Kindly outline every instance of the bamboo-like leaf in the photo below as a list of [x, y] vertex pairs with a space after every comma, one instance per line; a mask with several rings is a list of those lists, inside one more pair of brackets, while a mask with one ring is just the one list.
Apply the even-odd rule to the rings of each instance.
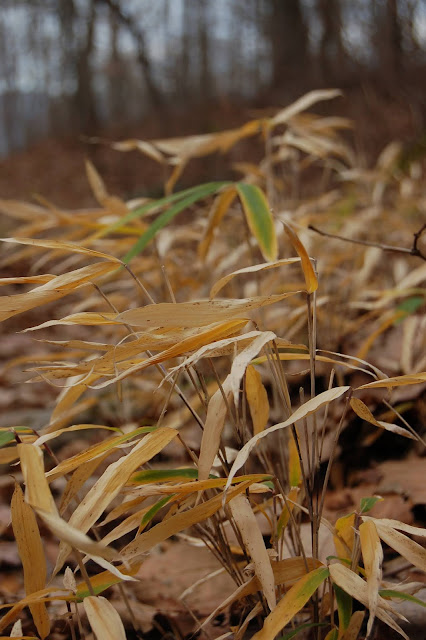
[[371, 633], [377, 609], [379, 593], [382, 577], [383, 550], [374, 521], [370, 520], [361, 524], [359, 528], [361, 548], [367, 580], [368, 589], [369, 617], [367, 628], [367, 638]]
[[[19, 485], [15, 483], [15, 489], [12, 497], [11, 506], [12, 525], [14, 534], [23, 568], [25, 591], [27, 595], [44, 588], [46, 581], [46, 564], [43, 547], [37, 522], [32, 508], [25, 502], [23, 493]], [[31, 614], [39, 634], [42, 640], [50, 633], [50, 622], [45, 603], [35, 603], [30, 606]]]
[[228, 408], [227, 402], [229, 402], [232, 395], [230, 376], [228, 376], [222, 385], [222, 389], [218, 389], [210, 399], [208, 405], [207, 412], [201, 444], [198, 465], [199, 480], [204, 480], [208, 478], [220, 445], [220, 439], [224, 426]]
[[[330, 564], [329, 571], [334, 584], [335, 583], [350, 595], [367, 607], [369, 606], [368, 595], [368, 590], [367, 583], [358, 575], [342, 564]], [[388, 612], [393, 612], [392, 608], [384, 599], [379, 596], [376, 616], [401, 635], [407, 640], [410, 640], [404, 632], [394, 620]]]
[[[101, 573], [90, 577], [90, 582], [95, 595], [98, 595], [115, 584], [122, 582], [122, 579], [117, 576], [112, 574], [108, 570]], [[76, 594], [78, 602], [91, 595], [88, 589], [88, 584], [84, 581], [76, 584]], [[129, 569], [123, 566], [118, 567], [123, 574], [134, 576], [141, 566], [136, 564], [135, 566]]]
[[300, 487], [303, 480], [303, 476], [302, 472], [300, 459], [299, 452], [295, 438], [295, 434], [291, 433], [288, 443], [289, 457], [288, 463], [289, 475], [290, 487]]
[[118, 269], [117, 263], [107, 262], [99, 262], [53, 278], [45, 284], [35, 288], [26, 293], [0, 297], [0, 322], [18, 314], [59, 299], [71, 293], [80, 286]]
[[355, 536], [354, 530], [355, 522], [355, 514], [353, 513], [338, 519], [335, 524], [334, 544], [339, 558], [344, 558], [351, 559]]
[[122, 261], [127, 264], [137, 255], [142, 252], [149, 243], [155, 236], [159, 230], [163, 228], [180, 213], [196, 202], [209, 196], [216, 192], [227, 183], [209, 183], [198, 188], [194, 188], [192, 193], [171, 206], [156, 218], [155, 220], [140, 237], [131, 250], [127, 252]]
[[252, 560], [255, 572], [262, 587], [263, 593], [271, 611], [276, 607], [275, 583], [273, 571], [260, 528], [247, 497], [239, 494], [230, 501], [229, 506], [233, 517], [241, 534], [242, 539], [247, 550]]
[[[111, 464], [103, 474], [96, 482], [73, 513], [69, 521], [70, 526], [86, 533], [99, 518], [104, 510], [114, 499], [136, 468], [148, 461], [166, 446], [177, 434], [177, 430], [162, 427], [146, 436], [134, 446], [131, 452], [116, 462]], [[55, 568], [55, 574], [59, 571], [69, 554], [70, 548], [68, 544], [61, 544]]]
[[321, 567], [312, 571], [303, 577], [294, 585], [290, 589], [278, 603], [274, 610], [265, 619], [263, 628], [252, 637], [252, 640], [273, 640], [277, 634], [283, 629], [288, 622], [291, 621], [329, 575], [328, 568]]
[[294, 264], [300, 262], [301, 258], [286, 258], [284, 259], [276, 260], [272, 262], [262, 263], [239, 269], [221, 278], [212, 286], [210, 293], [210, 299], [213, 299], [226, 284], [228, 284], [231, 280], [239, 275], [251, 273], [255, 273], [286, 265]]
[[126, 636], [123, 624], [119, 615], [110, 602], [105, 598], [101, 596], [89, 596], [82, 601], [91, 627], [95, 634], [98, 640], [126, 640]]
[[[221, 508], [223, 495], [219, 494], [213, 498], [187, 511], [178, 513], [161, 522], [139, 536], [122, 550], [122, 557], [132, 565], [136, 561], [155, 545], [160, 543], [179, 532], [209, 518]], [[234, 496], [244, 492], [252, 483], [248, 481], [231, 488], [226, 497], [226, 501], [231, 500]]]
[[250, 439], [239, 452], [233, 464], [228, 477], [228, 483], [226, 489], [229, 487], [232, 480], [238, 470], [243, 466], [251, 452], [259, 440], [276, 431], [287, 427], [295, 423], [299, 420], [317, 411], [322, 406], [342, 396], [345, 392], [349, 390], [350, 386], [343, 386], [330, 389], [309, 400], [298, 408], [286, 421], [277, 424], [258, 434]]
[[240, 318], [251, 311], [280, 301], [297, 292], [238, 299], [227, 299], [206, 301], [202, 300], [182, 303], [161, 303], [128, 310], [118, 315], [116, 319], [124, 323], [145, 328], [162, 327], [198, 327], [225, 321], [239, 316]]
[[[109, 254], [85, 247], [68, 241], [47, 239], [33, 238], [10, 237], [8, 238], [0, 238], [0, 242], [14, 243], [45, 248], [56, 250], [60, 250], [68, 252], [83, 254], [89, 257], [98, 258], [102, 258], [115, 263], [121, 264], [121, 261], [117, 258]], [[40, 276], [44, 278], [45, 276]]]
[[426, 372], [419, 372], [419, 373], [393, 377], [394, 378], [388, 378], [383, 380], [379, 380], [362, 385], [357, 389], [376, 388], [392, 388], [398, 386], [404, 386], [408, 385], [419, 384], [426, 381]]
[[410, 439], [416, 439], [414, 435], [404, 428], [394, 424], [376, 420], [371, 412], [367, 406], [364, 402], [357, 398], [353, 397], [350, 401], [351, 407], [356, 414], [362, 419], [378, 427], [392, 432]]
[[296, 502], [300, 490], [297, 486], [293, 486], [287, 496], [287, 503], [283, 507], [282, 511], [277, 523], [277, 537], [279, 538], [282, 534], [286, 527], [289, 521], [291, 512], [292, 512]]
[[237, 183], [237, 189], [250, 230], [257, 241], [262, 254], [266, 260], [273, 261], [277, 260], [278, 248], [277, 240], [273, 218], [265, 195], [261, 189], [255, 185], [243, 183]]
[[289, 238], [293, 246], [300, 258], [305, 279], [307, 291], [310, 294], [317, 290], [318, 286], [318, 281], [307, 252], [303, 244], [292, 227], [284, 221], [282, 221], [284, 225], [285, 231]]
[[269, 417], [269, 404], [267, 392], [262, 382], [261, 376], [254, 366], [249, 365], [246, 370], [246, 385], [245, 387], [247, 400], [253, 424], [253, 434], [255, 435], [265, 429], [267, 425]]
[[22, 471], [26, 487], [26, 502], [37, 510], [40, 510], [47, 513], [57, 513], [56, 507], [44, 471], [43, 454], [39, 447], [29, 444], [22, 443], [17, 445], [18, 452], [20, 457]]
[[224, 216], [232, 204], [237, 194], [235, 187], [230, 187], [218, 195], [214, 203], [209, 216], [209, 220], [198, 248], [198, 254], [201, 259], [205, 259], [213, 239], [215, 229], [218, 227]]
[[[422, 571], [426, 571], [426, 550], [420, 545], [407, 536], [393, 528], [385, 525], [379, 520], [375, 518], [374, 523], [377, 529], [378, 534], [383, 541], [414, 565]], [[426, 535], [425, 531], [423, 535]]]
[[335, 584], [333, 586], [334, 593], [336, 600], [338, 612], [339, 622], [339, 638], [343, 638], [342, 637], [350, 625], [352, 612], [352, 606], [353, 604], [352, 597], [345, 592], [345, 591]]
[[359, 632], [360, 632], [365, 615], [364, 611], [357, 611], [352, 614], [348, 627], [342, 639], [343, 640], [357, 640], [359, 636]]
[[288, 122], [291, 118], [307, 109], [314, 104], [321, 101], [329, 100], [342, 95], [341, 90], [331, 89], [325, 89], [323, 90], [314, 90], [307, 93], [290, 105], [276, 114], [271, 121], [271, 126], [277, 126]]

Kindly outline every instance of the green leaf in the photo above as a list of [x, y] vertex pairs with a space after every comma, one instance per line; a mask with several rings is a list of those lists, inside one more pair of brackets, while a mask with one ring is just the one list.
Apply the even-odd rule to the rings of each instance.
[[379, 595], [384, 598], [396, 598], [409, 601], [419, 605], [426, 608], [426, 602], [423, 601], [410, 594], [401, 592], [397, 590], [385, 589], [379, 591]]
[[250, 230], [257, 241], [263, 256], [266, 260], [273, 261], [277, 259], [278, 249], [274, 223], [267, 199], [265, 195], [261, 189], [255, 185], [243, 183], [238, 183], [236, 186]]
[[315, 628], [327, 626], [327, 623], [304, 623], [293, 630], [281, 636], [278, 640], [290, 640], [295, 637], [298, 633], [306, 629], [310, 629]]
[[[230, 184], [227, 182], [212, 182], [192, 189], [186, 197], [179, 199], [177, 203], [167, 209], [157, 217], [126, 255], [121, 260], [127, 264], [133, 257], [142, 252], [147, 245], [155, 236], [157, 232], [163, 228], [178, 214], [194, 203], [216, 192], [223, 187]], [[156, 203], [157, 208], [159, 202], [165, 203], [167, 197]]]
[[383, 501], [383, 498], [379, 496], [373, 496], [371, 497], [367, 497], [361, 498], [360, 505], [360, 514], [364, 514], [371, 510], [377, 502]]
[[425, 296], [412, 296], [402, 301], [396, 308], [396, 310], [402, 312], [401, 317], [397, 318], [394, 323], [396, 325], [400, 324], [407, 316], [412, 314], [416, 312], [425, 302]]
[[15, 433], [32, 434], [34, 433], [33, 430], [27, 427], [12, 427], [14, 428], [0, 429], [0, 448], [3, 447], [11, 442], [16, 442]]
[[142, 526], [144, 527], [151, 521], [158, 511], [170, 501], [176, 494], [172, 494], [161, 499], [150, 508], [145, 514], [142, 519]]
[[339, 621], [339, 630], [342, 632], [348, 628], [350, 621], [352, 613], [352, 605], [353, 601], [351, 596], [345, 592], [345, 591], [335, 584], [333, 584], [333, 588], [336, 598], [338, 611]]
[[[190, 468], [182, 468], [180, 469], [148, 469], [135, 473], [131, 478], [131, 483], [146, 484], [156, 482], [165, 482], [173, 480], [188, 479], [198, 479], [198, 469]], [[218, 478], [214, 475], [210, 475], [209, 478]]]

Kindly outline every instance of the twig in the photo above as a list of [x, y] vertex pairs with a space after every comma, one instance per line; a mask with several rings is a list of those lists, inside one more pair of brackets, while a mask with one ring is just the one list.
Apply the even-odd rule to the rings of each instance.
[[389, 252], [401, 253], [419, 257], [426, 261], [426, 255], [422, 253], [418, 247], [418, 243], [421, 236], [426, 229], [426, 222], [414, 235], [413, 243], [411, 248], [400, 247], [396, 246], [383, 244], [365, 240], [354, 239], [326, 232], [312, 225], [308, 225], [308, 229], [312, 230], [320, 235], [360, 245], [376, 247], [384, 251]]

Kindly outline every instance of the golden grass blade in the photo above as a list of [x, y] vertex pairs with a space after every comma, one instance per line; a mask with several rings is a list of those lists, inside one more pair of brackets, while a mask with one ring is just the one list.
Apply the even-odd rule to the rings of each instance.
[[[393, 528], [385, 525], [379, 520], [374, 520], [378, 534], [383, 541], [414, 565], [422, 571], [426, 571], [426, 549], [407, 536]], [[426, 536], [426, 531], [422, 534]]]
[[415, 436], [405, 429], [404, 428], [394, 424], [376, 420], [373, 415], [370, 411], [368, 407], [360, 399], [352, 397], [350, 403], [350, 404], [354, 412], [362, 419], [378, 427], [392, 432], [407, 438], [411, 439], [416, 440]]
[[237, 183], [237, 191], [240, 198], [250, 231], [256, 239], [262, 254], [266, 260], [273, 261], [277, 260], [278, 250], [278, 246], [274, 222], [266, 196], [258, 186], [252, 184], [242, 183]]
[[70, 242], [62, 240], [57, 240], [33, 238], [13, 237], [7, 238], [0, 238], [0, 242], [14, 243], [45, 248], [56, 250], [62, 250], [68, 252], [78, 253], [95, 258], [102, 258], [115, 263], [121, 264], [121, 261], [117, 258], [111, 255]]
[[[95, 595], [97, 595], [111, 586], [122, 582], [122, 579], [108, 571], [105, 571], [90, 577], [90, 582]], [[76, 584], [75, 594], [78, 601], [82, 601], [85, 598], [91, 595], [88, 589], [88, 584], [84, 581]], [[137, 564], [131, 569], [127, 569], [122, 565], [117, 567], [123, 575], [127, 575], [134, 576], [141, 566]]]
[[[23, 568], [25, 591], [27, 595], [45, 588], [46, 580], [46, 564], [43, 547], [37, 522], [32, 508], [25, 502], [23, 493], [20, 487], [16, 482], [11, 504], [11, 513], [13, 530]], [[42, 640], [47, 637], [50, 632], [50, 622], [45, 603], [35, 603], [30, 606], [31, 614], [39, 634]]]
[[116, 149], [114, 150], [125, 152], [133, 150], [136, 150], [146, 155], [152, 159], [162, 164], [166, 162], [164, 157], [153, 144], [149, 143], [149, 142], [136, 139], [128, 139], [111, 144], [111, 148]]
[[[368, 587], [366, 582], [359, 576], [348, 568], [341, 564], [336, 563], [329, 566], [329, 570], [332, 581], [344, 590], [344, 591], [367, 607], [369, 606], [368, 593]], [[378, 606], [376, 612], [376, 616], [401, 635], [407, 640], [410, 640], [405, 633], [393, 619], [388, 612], [394, 613], [390, 604], [385, 600], [379, 596], [378, 599]]]
[[295, 438], [295, 434], [291, 433], [288, 443], [289, 455], [288, 465], [290, 486], [291, 488], [300, 487], [303, 481], [303, 477], [299, 452]]
[[23, 330], [21, 333], [28, 332], [59, 325], [79, 325], [92, 326], [122, 324], [121, 322], [116, 321], [117, 314], [113, 313], [82, 312], [80, 313], [71, 314], [58, 320], [50, 320], [29, 328]]
[[[8, 625], [13, 623], [16, 618], [25, 607], [34, 603], [48, 602], [56, 600], [60, 601], [73, 600], [73, 597], [67, 589], [59, 589], [56, 587], [49, 587], [29, 595], [14, 604], [4, 616], [0, 619], [0, 632], [2, 632]], [[57, 594], [67, 594], [65, 595], [54, 595], [49, 598], [50, 593]]]
[[18, 314], [61, 298], [71, 293], [80, 286], [107, 274], [117, 269], [117, 263], [103, 262], [101, 263], [96, 263], [56, 277], [45, 284], [35, 288], [24, 294], [18, 294], [11, 296], [0, 297], [0, 322]]
[[225, 190], [217, 196], [211, 209], [209, 216], [208, 224], [205, 230], [201, 241], [198, 248], [198, 254], [201, 259], [205, 260], [213, 238], [215, 229], [218, 227], [223, 218], [235, 199], [237, 194], [235, 187], [230, 188]]
[[[382, 518], [379, 521], [373, 518], [374, 521], [387, 528], [392, 528], [397, 530], [404, 531], [413, 535], [422, 537], [426, 537], [426, 528], [421, 528], [406, 524], [397, 520]], [[363, 516], [363, 521], [368, 521], [366, 520], [373, 519], [367, 516]]]
[[107, 191], [103, 180], [93, 164], [90, 160], [86, 160], [86, 172], [88, 180], [94, 196], [99, 203], [103, 206], [105, 199], [109, 196]]
[[47, 513], [57, 513], [56, 507], [44, 471], [43, 454], [40, 448], [31, 444], [22, 444], [17, 445], [18, 452], [20, 457], [22, 471], [26, 487], [26, 502], [34, 508]]
[[198, 465], [198, 474], [199, 480], [207, 480], [215, 458], [219, 449], [221, 436], [224, 426], [227, 413], [227, 405], [223, 396], [229, 401], [232, 395], [230, 376], [228, 376], [222, 385], [222, 390], [218, 389], [211, 398], [208, 405], [207, 412], [201, 444]]
[[355, 537], [354, 529], [355, 523], [355, 514], [353, 513], [338, 519], [335, 524], [334, 542], [337, 554], [339, 558], [351, 559], [352, 555]]
[[265, 429], [268, 422], [270, 409], [267, 392], [262, 382], [261, 375], [255, 368], [253, 365], [249, 365], [246, 370], [246, 385], [245, 387], [247, 400], [253, 425], [253, 434], [256, 435]]
[[[222, 493], [213, 498], [185, 512], [181, 512], [174, 515], [156, 525], [152, 528], [139, 536], [125, 547], [122, 551], [122, 558], [127, 561], [132, 565], [136, 561], [154, 546], [174, 535], [179, 532], [207, 519], [219, 510], [222, 506]], [[250, 485], [252, 481], [248, 481], [231, 488], [226, 497], [227, 502], [237, 495], [244, 492]]]
[[252, 637], [252, 640], [274, 640], [275, 636], [284, 628], [303, 607], [307, 603], [310, 598], [329, 575], [328, 568], [321, 567], [312, 571], [300, 579], [290, 589], [278, 603], [274, 610], [268, 615], [264, 622], [263, 628]]
[[300, 258], [305, 279], [307, 291], [310, 294], [317, 290], [318, 286], [318, 281], [307, 252], [303, 244], [291, 226], [284, 221], [282, 221], [286, 232], [293, 246]]
[[254, 340], [235, 356], [232, 363], [230, 375], [231, 389], [233, 393], [234, 403], [235, 407], [238, 407], [239, 399], [239, 392], [241, 381], [245, 373], [247, 367], [251, 360], [257, 356], [259, 352], [265, 345], [273, 340], [277, 337], [274, 332], [268, 331], [258, 332], [258, 335], [254, 337]]
[[148, 328], [159, 327], [197, 327], [226, 321], [251, 311], [280, 301], [298, 292], [255, 297], [244, 299], [231, 299], [187, 302], [181, 303], [161, 303], [128, 310], [118, 315], [115, 319], [131, 325]]
[[101, 462], [109, 456], [110, 451], [107, 452], [94, 459], [80, 465], [75, 470], [67, 482], [66, 486], [62, 494], [59, 509], [60, 514], [63, 515], [65, 511], [78, 492], [84, 485], [86, 481], [90, 478]]
[[276, 604], [275, 585], [274, 575], [268, 553], [257, 521], [246, 495], [238, 495], [231, 500], [229, 504], [230, 510], [239, 530], [246, 549], [252, 560], [255, 572], [262, 587], [263, 593], [271, 611], [275, 608]]
[[277, 537], [279, 538], [285, 530], [287, 526], [290, 519], [291, 513], [293, 510], [298, 497], [300, 490], [297, 486], [293, 486], [289, 492], [287, 496], [287, 503], [284, 504], [282, 511], [277, 523]]
[[214, 284], [209, 295], [210, 299], [214, 298], [220, 290], [234, 278], [237, 276], [242, 274], [253, 273], [279, 267], [285, 265], [296, 264], [294, 263], [300, 262], [300, 258], [286, 258], [284, 259], [276, 260], [272, 262], [262, 263], [239, 269], [223, 277]]
[[357, 640], [364, 620], [365, 614], [363, 611], [357, 611], [352, 614], [348, 627], [343, 635], [342, 640]]
[[251, 452], [259, 440], [273, 432], [287, 427], [295, 423], [299, 420], [317, 411], [322, 406], [338, 398], [351, 388], [348, 386], [343, 386], [330, 389], [309, 400], [298, 408], [286, 421], [277, 424], [251, 438], [243, 447], [239, 452], [233, 464], [228, 477], [227, 490], [233, 478], [238, 470], [243, 466]]
[[32, 276], [14, 277], [4, 278], [0, 278], [0, 286], [5, 286], [11, 284], [45, 284], [57, 276], [50, 274], [42, 274], [40, 275]]
[[383, 549], [374, 522], [370, 520], [361, 524], [359, 528], [361, 548], [367, 578], [369, 618], [367, 628], [367, 638], [371, 633], [377, 609], [379, 593], [382, 577]]
[[398, 376], [381, 380], [379, 380], [362, 385], [357, 389], [376, 388], [392, 388], [398, 386], [404, 386], [408, 385], [419, 384], [426, 381], [426, 372], [418, 372], [420, 373]]
[[98, 640], [126, 640], [126, 636], [123, 624], [119, 615], [110, 602], [105, 598], [101, 596], [88, 596], [82, 601], [91, 627]]
[[[99, 518], [108, 505], [113, 501], [136, 468], [148, 461], [158, 453], [173, 439], [177, 436], [177, 430], [162, 427], [145, 437], [134, 446], [131, 452], [116, 462], [111, 464], [93, 486], [73, 513], [69, 521], [69, 526], [77, 529], [85, 534]], [[61, 544], [55, 568], [55, 574], [59, 571], [69, 554], [71, 548], [66, 544]]]
[[327, 89], [323, 90], [314, 90], [307, 93], [286, 108], [280, 111], [271, 119], [270, 124], [273, 127], [287, 123], [291, 118], [307, 109], [314, 104], [321, 101], [328, 100], [341, 96], [342, 94], [340, 90], [332, 89]]

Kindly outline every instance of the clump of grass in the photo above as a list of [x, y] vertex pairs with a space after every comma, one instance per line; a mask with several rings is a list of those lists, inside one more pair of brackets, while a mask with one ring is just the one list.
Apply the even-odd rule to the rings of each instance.
[[[110, 195], [93, 165], [87, 164], [88, 177], [100, 207], [90, 211], [63, 211], [50, 204], [41, 207], [3, 200], [1, 211], [21, 221], [3, 256], [3, 264], [14, 269], [22, 260], [33, 265], [28, 275], [5, 279], [1, 284], [31, 289], [0, 298], [0, 317], [3, 321], [37, 308], [37, 321], [25, 329], [43, 336], [43, 350], [10, 364], [29, 367], [31, 382], [59, 389], [49, 420], [36, 431], [33, 423], [1, 429], [1, 463], [20, 462], [25, 498], [18, 480], [12, 499], [12, 524], [23, 569], [26, 596], [9, 608], [0, 622], [2, 632], [15, 622], [28, 605], [39, 638], [48, 637], [53, 615], [49, 602], [63, 600], [68, 604], [71, 638], [81, 636], [81, 606], [97, 638], [125, 638], [124, 624], [110, 602], [100, 594], [118, 583], [125, 601], [145, 557], [155, 546], [186, 530], [206, 544], [235, 582], [235, 589], [201, 626], [232, 604], [240, 601], [244, 615], [233, 637], [241, 639], [250, 627], [253, 638], [267, 640], [309, 629], [316, 638], [356, 638], [361, 631], [365, 613], [352, 609], [356, 600], [369, 613], [365, 634], [370, 635], [376, 617], [406, 638], [390, 600], [402, 597], [419, 603], [408, 585], [390, 585], [382, 579], [383, 541], [419, 569], [426, 569], [424, 549], [409, 536], [425, 536], [424, 529], [369, 515], [380, 496], [366, 497], [355, 511], [330, 524], [322, 514], [340, 434], [353, 414], [379, 429], [422, 442], [421, 436], [396, 410], [388, 423], [374, 416], [366, 392], [426, 382], [424, 356], [417, 350], [416, 333], [425, 292], [419, 288], [426, 276], [418, 231], [415, 252], [393, 251], [390, 261], [383, 262], [383, 238], [377, 224], [385, 214], [390, 236], [401, 233], [401, 207], [410, 220], [405, 238], [407, 247], [420, 226], [418, 179], [399, 170], [395, 148], [387, 149], [371, 172], [358, 170], [353, 153], [337, 133], [349, 123], [337, 118], [319, 118], [302, 112], [318, 100], [336, 97], [334, 90], [310, 93], [272, 118], [253, 121], [236, 130], [181, 140], [117, 143], [114, 148], [125, 151], [135, 147], [173, 168], [163, 199], [129, 203]], [[230, 148], [247, 136], [258, 136], [266, 149], [261, 165], [241, 164], [242, 181], [211, 183], [172, 193], [189, 159]], [[387, 370], [365, 360], [375, 343], [400, 323], [404, 326], [402, 353]], [[59, 540], [53, 578], [65, 569], [63, 590], [48, 582], [39, 522]], [[59, 460], [58, 445], [67, 434], [97, 431], [97, 443]], [[150, 464], [170, 443], [180, 450], [185, 466], [159, 468]], [[306, 228], [320, 223], [332, 233], [371, 243], [340, 248], [339, 240], [319, 237]], [[305, 198], [300, 187], [307, 169], [316, 169], [318, 194]], [[319, 541], [323, 529], [334, 539], [335, 555], [322, 558]], [[355, 353], [344, 354], [337, 347], [356, 331], [359, 336]], [[318, 348], [325, 325], [334, 332], [328, 350]], [[268, 546], [259, 528], [259, 515], [269, 522]], [[181, 212], [190, 210], [193, 219], [184, 225], [173, 221]], [[294, 374], [304, 385], [295, 393]], [[327, 433], [333, 434], [326, 453], [324, 444]], [[363, 379], [351, 385], [353, 370]], [[89, 558], [99, 570], [85, 569]], [[327, 467], [319, 486], [320, 465]]]

